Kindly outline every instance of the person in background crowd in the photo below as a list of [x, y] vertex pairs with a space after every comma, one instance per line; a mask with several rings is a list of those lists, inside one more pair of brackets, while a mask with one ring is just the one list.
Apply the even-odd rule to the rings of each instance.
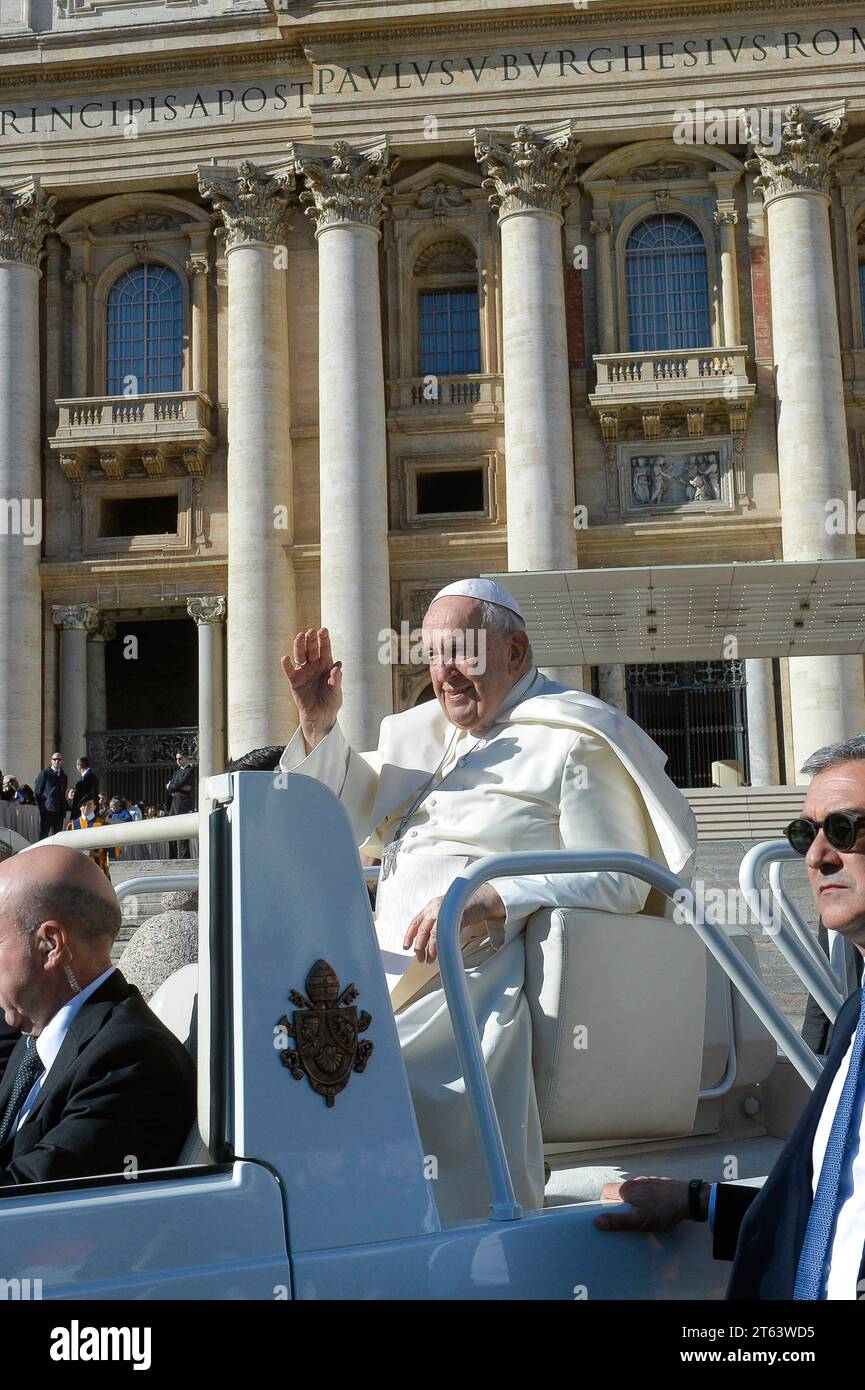
[[144, 818], [149, 819], [158, 818], [159, 814], [155, 805], [148, 805], [146, 808]]
[[17, 801], [17, 794], [19, 787], [18, 780], [10, 775], [4, 778], [3, 786], [2, 799], [8, 802]]
[[[72, 831], [78, 829], [94, 829], [102, 826], [106, 823], [97, 813], [97, 807], [95, 799], [91, 797], [82, 804], [80, 814], [67, 824], [66, 831]], [[106, 847], [88, 851], [88, 857], [96, 863], [106, 876], [110, 877], [109, 866], [109, 851]]]
[[106, 822], [113, 823], [130, 823], [133, 818], [124, 805], [120, 797], [116, 796], [111, 798], [107, 815], [105, 817]]
[[97, 799], [97, 814], [101, 815], [106, 820], [110, 811], [110, 802], [106, 793], [100, 792]]
[[79, 777], [75, 784], [70, 810], [73, 817], [79, 817], [85, 800], [92, 799], [95, 807], [99, 793], [98, 779], [90, 765], [90, 759], [82, 754], [75, 762]]
[[123, 800], [123, 806], [129, 813], [132, 820], [137, 822], [143, 820], [143, 812], [140, 805], [132, 802], [128, 797]]
[[44, 839], [48, 836], [62, 831], [66, 815], [67, 802], [68, 778], [62, 766], [63, 760], [60, 752], [55, 752], [51, 757], [49, 767], [42, 769], [37, 776], [34, 793], [40, 816], [40, 838]]
[[[173, 816], [185, 814], [194, 809], [195, 771], [185, 752], [179, 750], [176, 754], [176, 769], [166, 786], [167, 795], [166, 804], [166, 812]], [[188, 839], [170, 842], [169, 853], [171, 858], [189, 859], [190, 855]]]

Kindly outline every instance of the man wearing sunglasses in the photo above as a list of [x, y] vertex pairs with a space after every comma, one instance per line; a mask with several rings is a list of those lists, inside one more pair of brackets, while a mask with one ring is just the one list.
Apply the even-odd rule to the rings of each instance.
[[[859, 989], [840, 1010], [825, 1067], [795, 1129], [762, 1188], [648, 1177], [605, 1186], [602, 1198], [630, 1204], [630, 1210], [604, 1213], [594, 1223], [601, 1230], [667, 1230], [685, 1218], [712, 1222], [715, 1258], [735, 1258], [727, 1298], [738, 1300], [856, 1300], [865, 1295], [865, 1017]], [[816, 904], [827, 929], [839, 932], [865, 957], [865, 735], [813, 753], [801, 770], [812, 779], [801, 815], [786, 828], [787, 840], [804, 858]]]

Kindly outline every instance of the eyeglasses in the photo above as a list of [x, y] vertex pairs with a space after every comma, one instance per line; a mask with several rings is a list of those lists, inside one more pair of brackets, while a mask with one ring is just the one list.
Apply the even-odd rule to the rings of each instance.
[[843, 811], [831, 813], [821, 822], [802, 816], [789, 824], [784, 833], [792, 848], [801, 855], [805, 856], [822, 828], [828, 843], [834, 848], [842, 852], [852, 850], [865, 823], [865, 815], [856, 815]]

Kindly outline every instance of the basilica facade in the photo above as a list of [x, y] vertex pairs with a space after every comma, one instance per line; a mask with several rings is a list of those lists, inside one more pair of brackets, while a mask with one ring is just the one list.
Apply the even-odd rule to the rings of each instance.
[[[179, 744], [209, 773], [253, 747], [286, 741], [295, 722], [279, 662], [297, 629], [327, 623], [345, 672], [345, 728], [355, 746], [374, 747], [380, 718], [429, 696], [429, 673], [393, 635], [414, 632], [432, 593], [465, 575], [855, 558], [865, 474], [865, 26], [855, 4], [671, 4], [352, 0], [0, 0], [0, 661], [0, 766], [29, 782], [58, 745], [70, 766], [82, 751], [136, 794], [155, 794]], [[732, 648], [654, 665], [632, 659], [559, 672], [628, 710], [666, 747], [679, 785], [707, 785], [713, 759], [733, 760], [752, 784], [789, 783], [816, 746], [865, 729], [862, 659], [854, 649], [782, 660]]]

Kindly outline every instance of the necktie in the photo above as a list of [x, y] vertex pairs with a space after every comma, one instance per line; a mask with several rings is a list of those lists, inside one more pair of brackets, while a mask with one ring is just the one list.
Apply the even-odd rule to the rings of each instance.
[[0, 1124], [0, 1147], [11, 1137], [20, 1110], [35, 1082], [45, 1069], [37, 1051], [35, 1038], [29, 1035], [26, 1040], [26, 1053], [19, 1066], [13, 1085], [11, 1094]]
[[840, 1183], [847, 1164], [850, 1148], [858, 1136], [858, 1123], [865, 1093], [865, 994], [863, 990], [863, 998], [847, 1074], [836, 1109], [799, 1259], [794, 1294], [795, 1300], [819, 1300], [823, 1295], [825, 1266], [836, 1219]]

